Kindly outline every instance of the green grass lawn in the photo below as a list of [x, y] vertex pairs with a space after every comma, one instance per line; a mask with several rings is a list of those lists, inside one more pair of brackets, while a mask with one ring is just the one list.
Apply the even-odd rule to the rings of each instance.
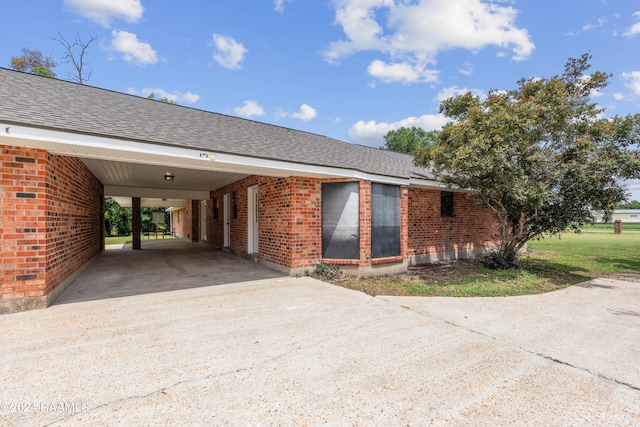
[[130, 235], [128, 236], [107, 237], [105, 239], [105, 243], [106, 245], [113, 244], [122, 244], [130, 242], [132, 242], [132, 236]]
[[467, 261], [411, 267], [407, 274], [393, 275], [378, 277], [340, 277], [329, 281], [341, 286], [362, 291], [372, 295], [474, 296], [501, 296], [535, 294], [559, 289], [597, 277], [623, 277], [627, 275], [640, 276], [640, 234], [626, 234], [584, 233], [580, 234], [568, 233], [559, 238], [553, 236], [529, 243], [529, 253], [523, 255], [521, 259], [521, 270], [496, 271], [487, 269], [477, 262]]
[[557, 267], [569, 271], [581, 272], [590, 277], [629, 272], [640, 272], [640, 234], [623, 234], [619, 235], [599, 233], [567, 233], [562, 235], [560, 239], [556, 237], [550, 237], [530, 242], [528, 246], [533, 252], [531, 257], [554, 263]]
[[[121, 244], [128, 243], [132, 242], [132, 237], [130, 234], [129, 236], [107, 237], [105, 239], [105, 245], [114, 244]], [[141, 235], [141, 239], [146, 240], [163, 239], [169, 239], [173, 237], [167, 235], [163, 236], [162, 235], [156, 236], [152, 233], [148, 236]]]

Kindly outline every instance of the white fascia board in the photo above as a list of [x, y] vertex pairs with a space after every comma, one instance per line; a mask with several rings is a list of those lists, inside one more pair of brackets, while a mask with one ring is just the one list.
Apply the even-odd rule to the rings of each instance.
[[429, 189], [447, 191], [452, 191], [466, 193], [477, 193], [477, 191], [468, 189], [462, 189], [458, 187], [454, 186], [448, 186], [444, 183], [439, 181], [428, 180], [415, 178], [410, 178], [410, 186]]
[[210, 152], [203, 150], [198, 150], [155, 144], [144, 143], [120, 139], [81, 134], [0, 123], [0, 141], [5, 137], [17, 139], [21, 141], [20, 145], [33, 148], [42, 148], [54, 154], [82, 157], [128, 161], [137, 161], [147, 163], [168, 165], [168, 158], [173, 158], [177, 166], [186, 165], [205, 164], [211, 161]]
[[445, 190], [449, 188], [445, 183], [439, 181], [431, 180], [416, 178], [411, 178], [409, 184], [411, 186], [441, 190]]
[[281, 171], [286, 171], [288, 176], [323, 177], [359, 179], [391, 184], [401, 185], [405, 185], [409, 183], [409, 179], [367, 173], [355, 170], [342, 168], [304, 164], [284, 161], [242, 156], [230, 154], [216, 153], [215, 158], [216, 163], [225, 164], [255, 168], [262, 168]]
[[189, 190], [169, 189], [146, 188], [136, 187], [108, 186], [104, 186], [104, 192], [105, 196], [136, 197], [144, 198], [173, 199], [209, 200], [210, 196], [210, 191]]

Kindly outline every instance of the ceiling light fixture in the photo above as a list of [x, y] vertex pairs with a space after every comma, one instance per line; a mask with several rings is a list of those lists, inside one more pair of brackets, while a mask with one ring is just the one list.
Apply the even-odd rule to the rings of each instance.
[[166, 174], [165, 172], [164, 179], [166, 181], [174, 181], [175, 176], [173, 175], [169, 172], [167, 172]]

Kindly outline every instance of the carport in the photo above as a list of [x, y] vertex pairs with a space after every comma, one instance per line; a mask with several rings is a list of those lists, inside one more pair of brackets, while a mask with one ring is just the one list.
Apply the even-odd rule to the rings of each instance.
[[130, 243], [117, 248], [107, 248], [68, 288], [54, 303], [62, 304], [120, 297], [242, 282], [281, 277], [282, 275], [255, 262], [246, 260], [221, 250], [215, 250], [203, 242], [195, 243], [182, 239], [169, 239], [165, 240], [144, 240], [143, 250], [134, 251]]

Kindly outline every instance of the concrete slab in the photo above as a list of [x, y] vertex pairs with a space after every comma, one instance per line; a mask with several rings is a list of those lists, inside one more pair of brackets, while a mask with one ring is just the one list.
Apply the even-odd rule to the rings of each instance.
[[379, 297], [451, 324], [517, 347], [529, 352], [557, 361], [640, 390], [640, 282], [634, 282], [606, 279], [598, 279], [547, 294], [496, 298], [427, 298], [405, 297]]
[[130, 243], [119, 247], [111, 247], [100, 255], [89, 268], [72, 283], [69, 287], [54, 303], [59, 304], [157, 292], [255, 280], [269, 278], [282, 277], [282, 274], [251, 261], [245, 260], [224, 251], [213, 248], [204, 242], [196, 243], [181, 239], [165, 239], [161, 240], [142, 240], [142, 250], [133, 250]]
[[373, 425], [638, 425], [640, 421], [640, 390], [557, 361], [514, 345], [386, 301], [307, 278], [281, 278], [54, 305], [47, 309], [0, 316], [0, 425]]

